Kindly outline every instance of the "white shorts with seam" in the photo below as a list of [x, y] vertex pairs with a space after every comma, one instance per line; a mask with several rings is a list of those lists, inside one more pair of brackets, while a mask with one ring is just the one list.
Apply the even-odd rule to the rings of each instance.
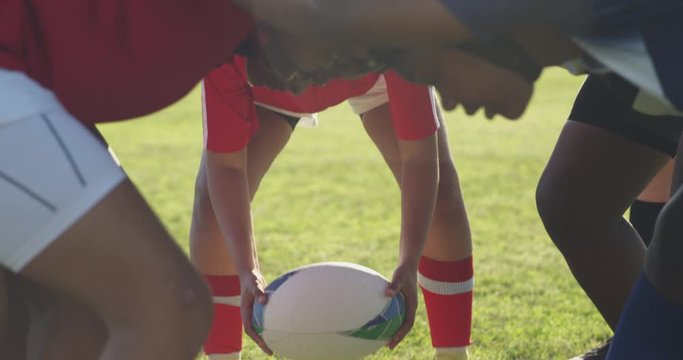
[[318, 123], [318, 118], [317, 113], [300, 113], [294, 112], [287, 110], [258, 101], [254, 101], [255, 105], [268, 110], [281, 114], [288, 116], [299, 118], [297, 125], [306, 128], [313, 128], [317, 127]]
[[380, 75], [374, 85], [364, 94], [348, 99], [348, 103], [351, 107], [353, 112], [357, 115], [361, 115], [365, 113], [389, 102], [386, 81], [383, 75]]
[[[125, 174], [112, 158], [105, 145], [64, 109], [50, 92], [20, 73], [0, 70], [0, 93], [19, 99], [10, 110], [0, 108], [0, 200], [0, 264], [17, 273], [22, 269], [72, 225], [76, 222], [125, 178]], [[17, 89], [31, 89], [31, 91], [12, 91]]]
[[[361, 115], [369, 111], [389, 102], [386, 83], [384, 76], [380, 75], [373, 86], [364, 94], [347, 99], [348, 104], [350, 105], [354, 114]], [[301, 118], [296, 126], [311, 128], [315, 128], [318, 124], [318, 118], [317, 113], [299, 113], [290, 111], [258, 101], [254, 101], [255, 105], [284, 115]]]

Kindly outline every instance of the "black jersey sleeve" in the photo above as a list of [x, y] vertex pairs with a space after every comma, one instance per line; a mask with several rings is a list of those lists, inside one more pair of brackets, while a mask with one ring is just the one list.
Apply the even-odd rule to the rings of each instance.
[[546, 25], [553, 25], [571, 34], [580, 34], [586, 32], [592, 20], [593, 0], [441, 0], [455, 17], [461, 22], [477, 37], [486, 37], [496, 35], [521, 26]]

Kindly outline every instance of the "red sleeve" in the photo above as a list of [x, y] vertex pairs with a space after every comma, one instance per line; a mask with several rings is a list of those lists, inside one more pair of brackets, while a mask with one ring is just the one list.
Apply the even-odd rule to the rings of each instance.
[[191, 90], [208, 71], [231, 58], [234, 50], [253, 30], [253, 20], [230, 0], [33, 0], [26, 2], [31, 22], [27, 21], [26, 40], [29, 45], [29, 74], [54, 91], [67, 108], [83, 122], [100, 122], [136, 117], [162, 108], [177, 100]]
[[436, 113], [436, 103], [432, 93], [428, 87], [411, 83], [403, 79], [392, 71], [384, 73], [387, 86], [388, 97], [393, 120], [396, 133], [399, 139], [406, 140], [419, 140], [435, 133], [439, 126], [439, 122]]
[[209, 150], [215, 152], [226, 153], [238, 151], [244, 148], [258, 128], [259, 124], [255, 110], [251, 91], [244, 74], [236, 65], [229, 63], [221, 66], [212, 71], [203, 80], [203, 107], [205, 147]]
[[9, 69], [26, 71], [25, 56], [26, 56], [25, 45], [23, 41], [24, 36], [23, 31], [25, 11], [25, 2], [22, 0], [0, 0], [0, 67]]

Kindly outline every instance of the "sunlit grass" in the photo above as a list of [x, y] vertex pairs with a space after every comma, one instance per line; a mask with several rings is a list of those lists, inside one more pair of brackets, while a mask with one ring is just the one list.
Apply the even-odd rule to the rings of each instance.
[[[498, 118], [491, 122], [478, 115], [470, 119], [458, 111], [446, 115], [451, 146], [465, 196], [473, 233], [476, 278], [472, 357], [476, 359], [565, 359], [582, 352], [609, 336], [609, 330], [574, 281], [563, 260], [548, 238], [537, 215], [534, 199], [535, 186], [567, 114], [580, 81], [559, 70], [546, 73], [537, 88], [531, 109], [517, 123]], [[344, 105], [320, 114], [321, 124], [317, 129], [297, 129], [290, 143], [264, 180], [253, 205], [256, 232], [263, 273], [270, 279], [291, 268], [307, 263], [332, 260], [356, 262], [390, 275], [396, 260], [399, 229], [399, 192], [383, 161], [365, 134], [359, 120]], [[181, 245], [187, 249], [194, 178], [201, 150], [201, 118], [198, 93], [194, 92], [177, 104], [142, 121], [101, 126], [125, 168]], [[382, 350], [369, 359], [430, 359], [432, 351], [423, 307], [421, 303], [414, 329], [395, 351]], [[243, 359], [266, 359], [246, 337]]]

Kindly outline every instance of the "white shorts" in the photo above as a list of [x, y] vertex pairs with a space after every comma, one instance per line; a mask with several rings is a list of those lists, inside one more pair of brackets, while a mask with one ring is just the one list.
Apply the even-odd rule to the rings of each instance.
[[[105, 145], [63, 108], [50, 92], [20, 73], [0, 70], [0, 94], [14, 97], [17, 101], [12, 108], [0, 108], [0, 200], [0, 264], [17, 273], [23, 268], [125, 178], [125, 174], [112, 158]], [[30, 89], [31, 91], [14, 91], [17, 89]]]
[[[348, 103], [351, 107], [353, 112], [357, 115], [361, 115], [371, 110], [389, 102], [386, 82], [384, 76], [380, 75], [373, 86], [364, 94], [347, 99]], [[292, 112], [260, 101], [254, 101], [255, 105], [285, 115], [300, 118], [297, 126], [312, 128], [318, 126], [318, 118], [317, 114], [303, 113]]]
[[389, 102], [386, 82], [384, 76], [380, 75], [374, 85], [364, 94], [348, 99], [349, 104], [356, 115], [361, 115], [369, 111]]
[[254, 101], [255, 105], [268, 110], [281, 114], [292, 117], [299, 118], [297, 125], [305, 128], [313, 128], [317, 127], [318, 123], [318, 118], [317, 113], [299, 113], [290, 111], [274, 106], [263, 103], [264, 102]]

